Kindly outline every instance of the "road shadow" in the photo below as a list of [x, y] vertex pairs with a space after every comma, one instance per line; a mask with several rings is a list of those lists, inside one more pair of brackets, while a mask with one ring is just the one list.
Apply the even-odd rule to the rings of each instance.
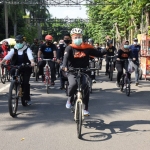
[[[98, 119], [94, 119], [92, 120], [86, 120], [84, 124], [83, 125], [84, 128], [89, 129], [94, 129], [100, 131], [98, 132], [90, 132], [82, 134], [82, 138], [81, 139], [85, 141], [97, 142], [100, 141], [109, 140], [113, 135], [125, 133], [130, 132], [130, 133], [135, 132], [143, 132], [150, 131], [150, 130], [144, 130], [146, 129], [141, 130], [135, 129], [130, 129], [135, 125], [150, 125], [150, 121], [144, 120], [127, 120], [115, 121], [111, 122], [108, 124], [105, 123], [104, 120]], [[108, 130], [109, 130], [110, 133], [106, 133], [103, 131]]]

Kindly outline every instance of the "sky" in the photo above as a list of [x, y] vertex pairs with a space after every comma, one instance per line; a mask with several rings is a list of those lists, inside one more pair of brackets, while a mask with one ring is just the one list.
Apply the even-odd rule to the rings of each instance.
[[84, 19], [88, 18], [86, 14], [86, 8], [84, 6], [78, 7], [73, 7], [69, 6], [71, 7], [49, 7], [49, 11], [51, 15], [52, 13], [53, 18], [66, 18], [68, 15], [68, 18], [84, 18], [82, 19], [86, 18]]

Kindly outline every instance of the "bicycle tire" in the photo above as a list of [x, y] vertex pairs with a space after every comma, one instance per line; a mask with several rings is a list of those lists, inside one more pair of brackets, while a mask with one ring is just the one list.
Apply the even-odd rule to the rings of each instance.
[[35, 78], [37, 82], [39, 78], [39, 73], [38, 68], [39, 67], [35, 66]]
[[120, 90], [122, 93], [124, 85], [123, 81], [123, 77], [122, 77], [119, 84], [120, 86]]
[[110, 64], [110, 69], [109, 73], [110, 77], [109, 76], [111, 82], [113, 79], [113, 64]]
[[[10, 85], [9, 91], [8, 102], [9, 112], [10, 116], [15, 117], [16, 115], [16, 114], [18, 107], [18, 98], [19, 100], [18, 93], [18, 84], [14, 81], [12, 81]], [[13, 96], [12, 92], [13, 93], [14, 90], [14, 98]], [[14, 105], [13, 102], [13, 98], [14, 100]]]
[[81, 136], [82, 124], [82, 106], [81, 102], [77, 102], [77, 108], [76, 112], [77, 110], [76, 115], [77, 121], [76, 119], [77, 127], [77, 135], [80, 140]]
[[50, 79], [45, 79], [46, 89], [47, 94], [49, 94], [49, 81], [48, 80]]
[[126, 80], [126, 89], [125, 89], [126, 91], [126, 95], [129, 96], [130, 96], [130, 82], [128, 78]]
[[10, 80], [11, 76], [9, 71], [7, 69], [6, 72], [6, 76], [8, 83]]
[[2, 68], [0, 69], [1, 75], [1, 81], [4, 85], [6, 81], [6, 76], [5, 71], [6, 71], [4, 67], [3, 70], [4, 68], [4, 72], [2, 72]]

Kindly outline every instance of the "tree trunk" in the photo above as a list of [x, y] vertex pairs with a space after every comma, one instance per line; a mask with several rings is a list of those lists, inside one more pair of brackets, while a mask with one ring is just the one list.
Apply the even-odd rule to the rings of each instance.
[[5, 17], [5, 38], [8, 38], [8, 9], [6, 8], [8, 8], [6, 3], [4, 3], [4, 7]]
[[14, 37], [16, 37], [17, 33], [17, 15], [15, 10], [14, 21]]

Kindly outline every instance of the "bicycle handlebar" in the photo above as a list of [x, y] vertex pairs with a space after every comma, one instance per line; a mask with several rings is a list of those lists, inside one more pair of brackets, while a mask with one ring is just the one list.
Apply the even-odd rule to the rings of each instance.
[[53, 61], [53, 59], [41, 59], [44, 61]]

